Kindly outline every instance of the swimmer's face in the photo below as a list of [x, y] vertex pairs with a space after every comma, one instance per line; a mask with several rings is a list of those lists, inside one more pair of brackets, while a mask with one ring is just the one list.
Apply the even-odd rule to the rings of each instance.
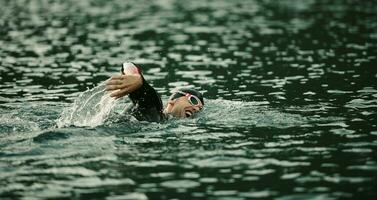
[[164, 113], [173, 115], [174, 117], [183, 118], [190, 117], [194, 114], [200, 111], [203, 107], [202, 103], [200, 102], [199, 101], [197, 105], [193, 105], [186, 96], [183, 96], [172, 100], [170, 99], [167, 104], [164, 110]]

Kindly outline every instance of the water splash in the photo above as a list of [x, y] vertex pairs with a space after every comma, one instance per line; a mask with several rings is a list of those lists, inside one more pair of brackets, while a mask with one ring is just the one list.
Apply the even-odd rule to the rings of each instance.
[[83, 126], [94, 127], [103, 124], [106, 119], [115, 105], [117, 101], [109, 95], [106, 91], [104, 82], [95, 87], [80, 94], [75, 100], [71, 107], [64, 109], [60, 117], [57, 121], [57, 125], [59, 128], [73, 125], [76, 126]]

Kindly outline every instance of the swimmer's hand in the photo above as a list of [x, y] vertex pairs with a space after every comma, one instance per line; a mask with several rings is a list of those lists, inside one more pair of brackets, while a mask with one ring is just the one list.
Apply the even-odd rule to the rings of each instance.
[[106, 90], [109, 91], [115, 91], [110, 94], [110, 96], [115, 98], [116, 99], [117, 99], [133, 92], [141, 87], [143, 83], [141, 75], [137, 74], [133, 74], [131, 75], [115, 75], [110, 78], [106, 83]]

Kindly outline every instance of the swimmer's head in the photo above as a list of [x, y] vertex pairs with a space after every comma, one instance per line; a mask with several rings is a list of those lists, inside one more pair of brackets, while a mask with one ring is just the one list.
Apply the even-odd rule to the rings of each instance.
[[202, 110], [204, 103], [203, 95], [198, 91], [194, 89], [180, 89], [176, 91], [170, 96], [170, 97], [166, 106], [164, 110], [164, 113], [172, 115], [176, 117], [183, 118], [191, 117], [194, 114]]

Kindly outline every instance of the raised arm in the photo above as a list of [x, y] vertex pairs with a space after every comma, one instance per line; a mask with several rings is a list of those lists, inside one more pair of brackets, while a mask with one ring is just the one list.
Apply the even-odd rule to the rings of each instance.
[[[131, 114], [137, 119], [141, 121], [160, 122], [164, 119], [164, 115], [162, 112], [162, 102], [160, 97], [153, 87], [149, 85], [138, 68], [132, 63], [132, 67], [127, 70], [122, 68], [123, 75], [112, 76], [110, 80], [106, 84], [106, 88], [108, 91], [112, 91], [111, 96], [115, 98], [120, 98], [128, 94], [130, 98], [134, 105], [131, 110]], [[123, 66], [126, 64], [130, 65], [130, 63], [125, 63]]]

